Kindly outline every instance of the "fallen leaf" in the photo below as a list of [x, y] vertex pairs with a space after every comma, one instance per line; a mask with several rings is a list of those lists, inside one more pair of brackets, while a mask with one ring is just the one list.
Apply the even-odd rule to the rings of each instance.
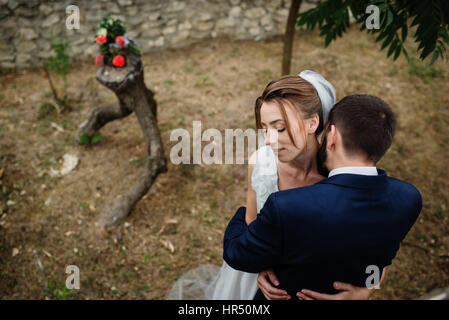
[[178, 222], [178, 220], [176, 219], [168, 219], [164, 222], [166, 222], [166, 224], [177, 224]]
[[172, 243], [168, 240], [160, 240], [160, 241], [163, 245], [165, 248], [169, 249], [171, 253], [173, 253], [175, 249]]
[[50, 258], [52, 258], [52, 255], [48, 252], [46, 250], [42, 250], [44, 253], [46, 255]]
[[57, 131], [64, 132], [65, 130], [60, 126], [54, 122], [51, 122], [51, 126], [57, 130]]

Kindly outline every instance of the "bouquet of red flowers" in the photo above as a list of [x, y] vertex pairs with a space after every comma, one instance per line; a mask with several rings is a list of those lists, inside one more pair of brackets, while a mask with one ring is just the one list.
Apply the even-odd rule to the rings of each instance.
[[126, 65], [126, 59], [128, 51], [137, 55], [140, 55], [140, 48], [134, 39], [127, 37], [125, 28], [121, 20], [111, 17], [111, 15], [107, 15], [98, 25], [96, 35], [96, 41], [99, 45], [100, 54], [94, 59], [97, 66], [107, 65], [117, 67], [122, 67]]

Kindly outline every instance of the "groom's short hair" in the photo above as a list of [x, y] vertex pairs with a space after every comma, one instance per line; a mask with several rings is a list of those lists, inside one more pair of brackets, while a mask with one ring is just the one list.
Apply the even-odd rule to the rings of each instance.
[[380, 98], [369, 95], [350, 95], [339, 101], [332, 109], [329, 115], [329, 125], [335, 125], [339, 130], [342, 136], [344, 149], [349, 154], [360, 153], [360, 151], [367, 155], [369, 160], [377, 163], [390, 147], [395, 133], [396, 121], [394, 114], [388, 104]]

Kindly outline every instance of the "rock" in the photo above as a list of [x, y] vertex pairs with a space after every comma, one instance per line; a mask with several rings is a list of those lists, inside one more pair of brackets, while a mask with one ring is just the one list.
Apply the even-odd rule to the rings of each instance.
[[[154, 38], [160, 36], [162, 33], [160, 29], [158, 28], [141, 28], [144, 29], [142, 33], [141, 34], [142, 37]], [[142, 39], [142, 42], [146, 40], [144, 39]]]
[[159, 12], [155, 12], [148, 15], [148, 20], [151, 21], [156, 21], [161, 19], [162, 18]]
[[23, 53], [32, 51], [36, 49], [37, 47], [35, 43], [31, 41], [21, 41], [16, 47], [17, 51]]
[[19, 249], [17, 248], [13, 248], [12, 253], [12, 255], [13, 257], [19, 254]]
[[180, 11], [184, 9], [186, 4], [184, 2], [176, 1], [170, 1], [166, 10], [169, 12], [175, 12]]
[[187, 30], [185, 30], [178, 33], [172, 37], [171, 42], [172, 44], [176, 45], [185, 40], [189, 37], [189, 31]]
[[[133, 7], [128, 7], [126, 10], [126, 11], [128, 15], [129, 16], [136, 17], [138, 13], [139, 9], [137, 6], [131, 6]], [[134, 17], [129, 23], [131, 23], [131, 21], [135, 19]]]
[[13, 0], [9, 0], [8, 3], [8, 8], [11, 10], [15, 10], [19, 5], [19, 3], [17, 1]]
[[29, 41], [30, 40], [37, 39], [38, 37], [37, 33], [34, 30], [30, 28], [22, 28], [19, 30], [19, 34], [21, 38]]
[[63, 155], [63, 164], [60, 170], [56, 170], [52, 168], [50, 168], [50, 174], [52, 177], [61, 176], [65, 175], [69, 173], [74, 169], [75, 169], [79, 162], [79, 158], [76, 155], [67, 153]]
[[178, 25], [178, 30], [182, 31], [183, 30], [188, 30], [192, 29], [192, 26], [190, 22], [186, 20], [182, 23]]
[[[142, 52], [167, 47], [178, 47], [194, 41], [225, 35], [235, 39], [259, 39], [283, 33], [289, 9], [289, 1], [281, 0], [257, 0], [247, 1], [235, 0], [210, 2], [201, 0], [194, 1], [172, 0], [167, 1], [127, 0], [108, 1], [103, 0], [86, 4], [80, 3], [80, 30], [66, 30], [65, 25], [67, 1], [11, 0], [0, 0], [0, 19], [2, 23], [3, 31], [0, 35], [0, 67], [5, 68], [40, 66], [52, 53], [50, 45], [50, 34], [53, 33], [56, 37], [67, 36], [70, 43], [69, 56], [75, 60], [80, 60], [98, 55], [98, 47], [95, 43], [95, 33], [96, 25], [108, 11], [124, 22], [130, 36], [134, 36], [142, 45]], [[309, 2], [305, 2], [302, 7], [309, 6]]]
[[210, 13], [202, 12], [204, 13], [200, 13], [199, 16], [197, 20], [200, 21], [208, 21], [212, 20], [212, 15]]
[[250, 29], [250, 28], [254, 28], [258, 27], [258, 22], [253, 20], [248, 19], [244, 19], [242, 24], [243, 28]]
[[48, 15], [52, 12], [52, 8], [49, 5], [43, 4], [42, 3], [39, 7], [39, 11], [43, 13], [46, 17]]
[[49, 198], [46, 198], [44, 203], [46, 207], [47, 206], [51, 206], [54, 202], [52, 198], [51, 197], [47, 197]]
[[93, 44], [89, 46], [85, 51], [86, 54], [91, 57], [96, 56], [98, 53], [98, 46], [97, 44]]
[[33, 8], [39, 5], [40, 1], [41, 0], [27, 0], [26, 3], [27, 7], [32, 8]]
[[37, 15], [37, 11], [27, 7], [20, 7], [15, 10], [14, 14], [18, 16], [29, 18], [31, 18]]
[[40, 53], [39, 51], [38, 57], [45, 60], [49, 58], [52, 55], [51, 52], [47, 51], [41, 51]]
[[109, 12], [117, 14], [120, 13], [120, 9], [118, 5], [115, 3], [110, 3], [112, 2], [108, 3], [108, 10]]
[[130, 0], [118, 0], [119, 5], [123, 7], [124, 6], [129, 6], [133, 4], [134, 3]]
[[84, 91], [79, 89], [80, 88], [72, 87], [68, 87], [66, 91], [67, 95], [71, 98], [70, 99], [76, 102], [78, 102], [83, 101], [85, 97], [85, 93]]
[[251, 35], [255, 37], [261, 35], [262, 31], [260, 27], [253, 27], [252, 29], [251, 27], [249, 31]]
[[166, 25], [169, 26], [176, 26], [178, 24], [178, 20], [176, 19], [170, 19], [172, 20], [168, 21]]
[[162, 36], [158, 38], [154, 43], [155, 46], [158, 47], [163, 46], [165, 41], [164, 42], [164, 37]]
[[240, 17], [242, 12], [241, 8], [237, 6], [236, 7], [232, 7], [230, 11], [229, 12], [229, 16], [234, 17]]
[[70, 45], [72, 48], [83, 44], [86, 42], [86, 38], [82, 36], [81, 36], [77, 38], [76, 38], [72, 41], [71, 41]]
[[286, 21], [286, 20], [288, 16], [289, 10], [285, 8], [277, 10], [275, 15], [274, 20], [278, 22], [282, 22]]
[[14, 61], [15, 57], [15, 56], [14, 52], [9, 51], [3, 51], [5, 52], [0, 51], [0, 62], [5, 62], [9, 61], [10, 62]]
[[197, 30], [202, 31], [207, 31], [211, 30], [214, 26], [214, 22], [212, 21], [210, 22], [200, 22], [195, 26]]
[[216, 28], [218, 29], [222, 29], [234, 27], [235, 25], [235, 20], [232, 18], [222, 18], [224, 19], [219, 19], [216, 24]]
[[16, 65], [19, 67], [27, 67], [31, 64], [28, 63], [31, 62], [32, 57], [30, 54], [20, 53], [16, 56]]
[[60, 21], [60, 17], [59, 17], [58, 13], [53, 13], [53, 14], [49, 16], [43, 21], [42, 26], [42, 27], [46, 28], [51, 26], [55, 24], [59, 21]]
[[266, 12], [265, 13], [265, 9], [261, 8], [251, 8], [244, 13], [246, 17], [250, 18], [251, 19], [255, 19], [260, 18], [264, 16]]
[[265, 15], [261, 20], [261, 22], [262, 26], [266, 27], [272, 25], [273, 25], [273, 21], [271, 17], [271, 15]]
[[176, 27], [172, 26], [168, 27], [167, 27], [162, 30], [162, 33], [165, 35], [171, 34], [175, 32], [176, 31]]
[[0, 62], [0, 64], [1, 68], [8, 69], [14, 69], [16, 66], [16, 64], [11, 62]]

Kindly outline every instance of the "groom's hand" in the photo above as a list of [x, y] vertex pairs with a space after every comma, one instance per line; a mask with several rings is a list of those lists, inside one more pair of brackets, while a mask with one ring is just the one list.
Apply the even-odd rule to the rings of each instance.
[[364, 287], [357, 287], [347, 283], [338, 282], [334, 282], [333, 287], [341, 292], [334, 294], [325, 294], [306, 289], [304, 289], [297, 293], [297, 297], [301, 300], [368, 300], [375, 290]]
[[276, 276], [272, 270], [265, 270], [267, 271], [260, 272], [257, 279], [258, 286], [264, 295], [267, 300], [287, 300], [292, 299], [285, 290], [274, 288], [271, 284], [278, 286], [279, 282]]

